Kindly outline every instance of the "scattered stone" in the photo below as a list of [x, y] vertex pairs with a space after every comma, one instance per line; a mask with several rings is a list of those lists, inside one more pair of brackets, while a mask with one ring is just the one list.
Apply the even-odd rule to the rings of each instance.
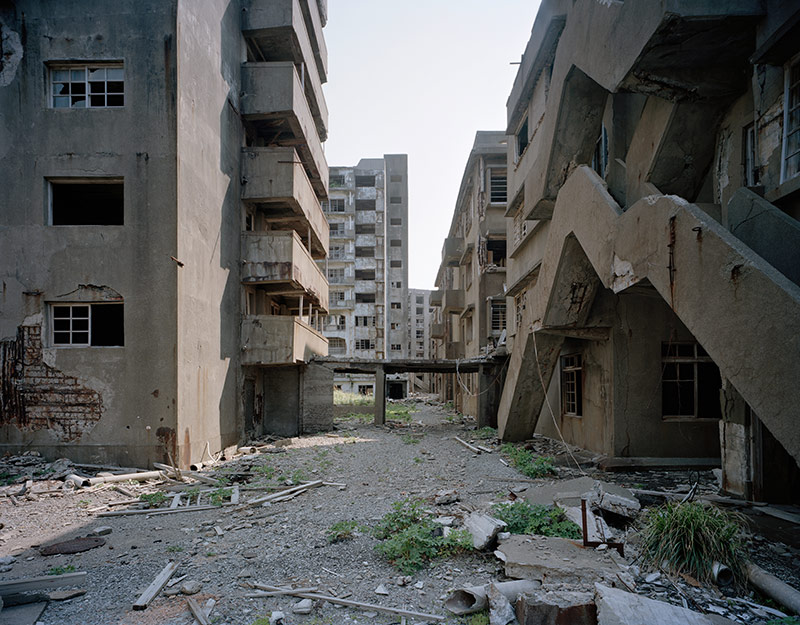
[[514, 610], [509, 600], [498, 589], [495, 584], [490, 584], [487, 595], [489, 604], [489, 617], [490, 625], [508, 625], [508, 623], [516, 621]]
[[375, 594], [384, 595], [389, 595], [389, 593], [385, 586], [386, 585], [381, 584], [374, 590]]
[[650, 583], [654, 583], [660, 579], [661, 575], [659, 572], [655, 572], [648, 574], [645, 578], [645, 582]]
[[506, 523], [483, 513], [475, 512], [464, 518], [464, 527], [472, 534], [473, 545], [475, 549], [480, 550], [486, 549], [494, 542], [499, 531], [507, 527]]
[[0, 557], [0, 565], [6, 566], [15, 563], [17, 559], [13, 556], [8, 555]]
[[451, 527], [454, 523], [456, 517], [450, 516], [441, 516], [433, 519], [434, 522], [443, 526], [447, 527]]
[[313, 608], [313, 600], [305, 598], [294, 604], [292, 608], [293, 613], [300, 614], [310, 614]]
[[169, 597], [179, 595], [181, 592], [181, 588], [177, 586], [173, 587], [164, 589], [162, 594]]
[[202, 589], [202, 585], [199, 581], [193, 580], [187, 580], [180, 585], [180, 590], [183, 594], [187, 595], [191, 595], [196, 594]]
[[424, 583], [421, 581], [419, 581], [415, 583], [414, 586], [416, 589], [420, 590], [424, 587]]
[[84, 537], [61, 542], [45, 546], [40, 549], [40, 553], [44, 556], [63, 554], [73, 554], [83, 552], [104, 545], [106, 541], [102, 538], [96, 537]]
[[272, 611], [270, 617], [269, 621], [269, 625], [284, 625], [284, 612], [275, 610], [277, 611]]
[[437, 505], [445, 505], [454, 503], [459, 501], [459, 496], [456, 490], [439, 490], [434, 496], [434, 503]]
[[83, 595], [87, 592], [86, 589], [72, 589], [70, 590], [60, 590], [52, 591], [48, 593], [48, 599], [55, 601], [63, 601], [71, 599]]
[[554, 591], [541, 589], [520, 596], [516, 603], [516, 616], [520, 625], [538, 625], [544, 623], [568, 623], [572, 625], [597, 625], [597, 610], [592, 593], [562, 590]]
[[91, 531], [90, 536], [102, 536], [107, 535], [112, 533], [113, 529], [109, 526], [100, 526]]

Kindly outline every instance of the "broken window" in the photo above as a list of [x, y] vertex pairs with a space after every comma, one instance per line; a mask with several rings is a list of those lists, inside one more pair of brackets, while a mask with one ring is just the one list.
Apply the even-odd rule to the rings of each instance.
[[375, 316], [355, 316], [355, 327], [374, 327], [376, 323], [376, 319]]
[[507, 176], [505, 171], [499, 171], [492, 169], [490, 172], [490, 203], [506, 203], [507, 199]]
[[358, 280], [375, 280], [375, 269], [355, 269], [355, 278]]
[[375, 234], [375, 224], [371, 223], [367, 223], [365, 224], [356, 224], [355, 229], [355, 234]]
[[345, 200], [342, 198], [332, 198], [328, 200], [323, 202], [323, 210], [326, 212], [336, 212], [341, 213], [345, 212]]
[[403, 267], [402, 266], [402, 261], [400, 260], [391, 260], [390, 263], [390, 267], [395, 268]]
[[336, 290], [334, 291], [330, 291], [329, 296], [331, 302], [341, 303], [345, 301], [345, 292]]
[[491, 328], [493, 332], [502, 332], [506, 327], [506, 302], [499, 300], [490, 300], [491, 310]]
[[341, 187], [345, 186], [345, 175], [329, 175], [329, 187]]
[[390, 350], [393, 351], [401, 351], [402, 349], [402, 345], [400, 344], [391, 344], [390, 346]]
[[376, 179], [375, 175], [355, 175], [355, 181], [356, 187], [375, 187]]
[[367, 257], [371, 258], [375, 256], [375, 251], [374, 247], [366, 246], [355, 246], [355, 257], [358, 258], [367, 258]]
[[357, 199], [355, 202], [355, 211], [376, 211], [376, 201], [373, 199]]
[[374, 349], [374, 341], [370, 339], [356, 339], [355, 344], [355, 350], [370, 350]]
[[344, 247], [340, 245], [331, 245], [329, 252], [329, 259], [343, 259], [345, 255]]
[[52, 108], [118, 108], [124, 106], [124, 69], [121, 64], [107, 65], [55, 65], [50, 67], [51, 99]]
[[800, 57], [795, 57], [787, 66], [785, 72], [784, 121], [782, 181], [792, 178], [800, 173]]
[[721, 388], [721, 378], [719, 369], [704, 349], [697, 343], [673, 343], [662, 343], [662, 416], [666, 418], [683, 417], [692, 417], [717, 419], [721, 418], [721, 409], [719, 401], [719, 392]]
[[328, 268], [328, 280], [330, 284], [339, 283], [343, 283], [345, 280], [345, 268]]
[[529, 140], [528, 135], [528, 120], [526, 116], [516, 135], [516, 157], [519, 159], [525, 151], [528, 145]]
[[124, 312], [122, 303], [81, 303], [79, 304], [52, 304], [51, 309], [52, 331], [52, 345], [57, 346], [77, 346], [90, 347], [124, 346]]
[[424, 296], [422, 296], [418, 295], [417, 297], [416, 295], [416, 300], [415, 300], [417, 304], [423, 304], [424, 302]]
[[401, 302], [391, 302], [390, 307], [392, 309], [401, 309], [402, 307]]
[[356, 303], [375, 303], [375, 293], [358, 293], [357, 291], [355, 298]]
[[424, 329], [416, 329], [416, 333], [415, 335], [417, 339], [424, 339]]
[[562, 414], [569, 416], [582, 416], [582, 359], [580, 354], [574, 354], [561, 356], [561, 380], [562, 402]]
[[329, 225], [329, 231], [331, 236], [343, 235], [344, 231], [344, 223], [340, 222], [331, 222]]
[[389, 285], [393, 288], [402, 288], [402, 281], [392, 281]]
[[50, 180], [51, 195], [50, 218], [50, 225], [123, 225], [124, 217], [124, 186], [121, 180], [100, 179], [94, 180], [78, 179], [80, 180]]
[[373, 386], [371, 385], [360, 384], [357, 386], [358, 394], [361, 395], [373, 395]]
[[417, 307], [416, 310], [416, 315], [423, 315], [424, 313], [424, 308], [422, 307]]
[[506, 248], [507, 248], [505, 239], [499, 240], [491, 239], [486, 241], [486, 261], [488, 265], [494, 265], [498, 267], [506, 267]]
[[329, 354], [342, 354], [346, 353], [347, 349], [346, 339], [339, 337], [329, 337], [328, 340], [328, 350]]

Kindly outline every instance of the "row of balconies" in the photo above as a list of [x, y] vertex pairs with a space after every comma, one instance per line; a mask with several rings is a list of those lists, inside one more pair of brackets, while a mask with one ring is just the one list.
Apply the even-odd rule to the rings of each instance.
[[464, 307], [464, 291], [459, 289], [440, 289], [431, 292], [430, 299], [430, 305], [436, 307], [441, 306], [444, 313], [459, 313], [463, 311]]

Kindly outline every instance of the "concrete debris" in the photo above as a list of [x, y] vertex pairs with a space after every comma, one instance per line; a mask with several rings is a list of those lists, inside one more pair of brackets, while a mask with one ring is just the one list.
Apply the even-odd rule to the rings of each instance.
[[453, 490], [439, 490], [434, 496], [434, 503], [437, 505], [445, 505], [454, 503], [460, 500], [457, 491]]
[[60, 554], [73, 554], [83, 552], [104, 545], [106, 541], [102, 538], [94, 536], [79, 538], [61, 542], [45, 546], [40, 549], [40, 553], [44, 556], [48, 556]]
[[569, 540], [555, 537], [513, 535], [510, 539], [501, 543], [494, 554], [505, 563], [505, 574], [510, 578], [536, 580], [544, 584], [562, 583], [575, 585], [575, 590], [589, 590], [595, 582], [604, 581], [614, 583], [617, 579], [616, 574], [626, 568], [623, 560], [612, 550], [601, 552], [585, 549]]
[[277, 611], [272, 611], [269, 620], [269, 625], [283, 625], [284, 621], [284, 612], [275, 610]]
[[90, 536], [102, 536], [107, 535], [112, 533], [113, 529], [108, 526], [99, 526], [90, 532]]
[[471, 533], [474, 548], [478, 550], [482, 550], [487, 548], [493, 544], [499, 531], [507, 527], [505, 522], [479, 512], [475, 512], [464, 518], [464, 527]]
[[72, 589], [70, 590], [59, 590], [51, 591], [48, 595], [49, 600], [58, 601], [63, 601], [71, 599], [83, 595], [87, 592], [86, 589]]
[[497, 588], [495, 584], [490, 584], [487, 595], [489, 604], [489, 617], [490, 625], [507, 625], [510, 623], [516, 623], [516, 618], [513, 607], [507, 597]]
[[547, 590], [543, 588], [522, 594], [516, 602], [516, 616], [520, 625], [539, 625], [547, 623], [567, 623], [571, 625], [597, 625], [597, 610], [592, 592], [579, 592], [567, 590]]
[[[489, 584], [479, 586], [471, 586], [458, 589], [451, 593], [445, 602], [445, 607], [452, 613], [460, 616], [483, 611], [488, 605]], [[514, 580], [516, 581], [496, 582], [491, 584], [504, 595], [512, 603], [516, 602], [518, 597], [524, 593], [530, 593], [541, 587], [541, 582], [530, 580]]]
[[374, 590], [375, 594], [382, 595], [389, 595], [389, 593], [385, 585], [381, 584]]
[[292, 607], [292, 612], [296, 614], [310, 614], [313, 608], [313, 601], [310, 599], [303, 599], [296, 603]]
[[570, 480], [557, 481], [552, 484], [528, 489], [525, 493], [525, 499], [530, 503], [545, 505], [555, 504], [564, 509], [575, 507], [580, 509], [580, 500], [584, 498], [593, 510], [602, 510], [629, 518], [633, 518], [640, 512], [641, 506], [637, 498], [630, 490], [611, 483], [604, 482], [587, 477], [581, 477]]
[[598, 625], [636, 625], [657, 623], [661, 625], [732, 625], [736, 622], [713, 614], [703, 614], [684, 608], [660, 601], [653, 600], [640, 595], [609, 587], [599, 583], [595, 585], [596, 593], [596, 603], [598, 610]]
[[202, 588], [202, 584], [198, 581], [194, 580], [188, 580], [184, 581], [180, 587], [180, 592], [186, 595], [191, 595], [199, 593]]

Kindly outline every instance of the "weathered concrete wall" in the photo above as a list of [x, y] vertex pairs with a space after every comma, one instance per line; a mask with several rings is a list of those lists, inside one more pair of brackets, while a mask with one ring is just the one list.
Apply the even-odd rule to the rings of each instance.
[[[41, 366], [48, 375], [30, 377], [45, 402], [55, 380], [76, 381], [76, 385], [89, 390], [103, 403], [101, 416], [84, 421], [73, 419], [68, 402], [61, 411], [48, 408], [52, 427], [33, 430], [22, 426], [33, 414], [21, 412], [1, 426], [0, 439], [7, 448], [37, 449], [48, 455], [67, 454], [76, 460], [141, 466], [175, 452], [176, 403], [176, 265], [169, 257], [176, 253], [176, 95], [176, 8], [173, 2], [123, 0], [112, 4], [98, 0], [80, 2], [82, 19], [76, 19], [76, 3], [46, 3], [21, 0], [0, 9], [3, 33], [20, 42], [15, 63], [5, 63], [0, 86], [0, 177], [4, 197], [0, 202], [0, 278], [4, 284], [0, 303], [0, 337], [15, 337], [21, 325], [32, 339], [38, 326], [42, 337]], [[125, 347], [53, 348], [50, 336], [49, 303], [72, 301], [81, 284], [107, 286], [124, 298]], [[125, 72], [125, 106], [117, 109], [51, 109], [46, 63], [67, 60], [123, 61]], [[124, 180], [124, 226], [49, 226], [49, 177], [116, 177]], [[69, 442], [61, 435], [69, 430]]]
[[333, 370], [317, 364], [311, 363], [302, 368], [302, 393], [301, 432], [306, 433], [312, 433], [332, 430], [334, 413], [333, 402]]
[[240, 295], [239, 270], [241, 219], [239, 176], [238, 172], [243, 129], [239, 118], [240, 68], [245, 58], [240, 23], [240, 7], [237, 1], [217, 0], [201, 3], [178, 0], [177, 77], [178, 170], [177, 177], [177, 256], [183, 264], [178, 273], [178, 337], [176, 357], [178, 369], [177, 434], [181, 467], [200, 458], [207, 441], [212, 451], [237, 442], [241, 408], [238, 328], [240, 316]]
[[274, 367], [263, 370], [264, 422], [264, 432], [280, 436], [294, 436], [300, 433], [301, 397], [301, 380], [300, 365], [294, 366]]

